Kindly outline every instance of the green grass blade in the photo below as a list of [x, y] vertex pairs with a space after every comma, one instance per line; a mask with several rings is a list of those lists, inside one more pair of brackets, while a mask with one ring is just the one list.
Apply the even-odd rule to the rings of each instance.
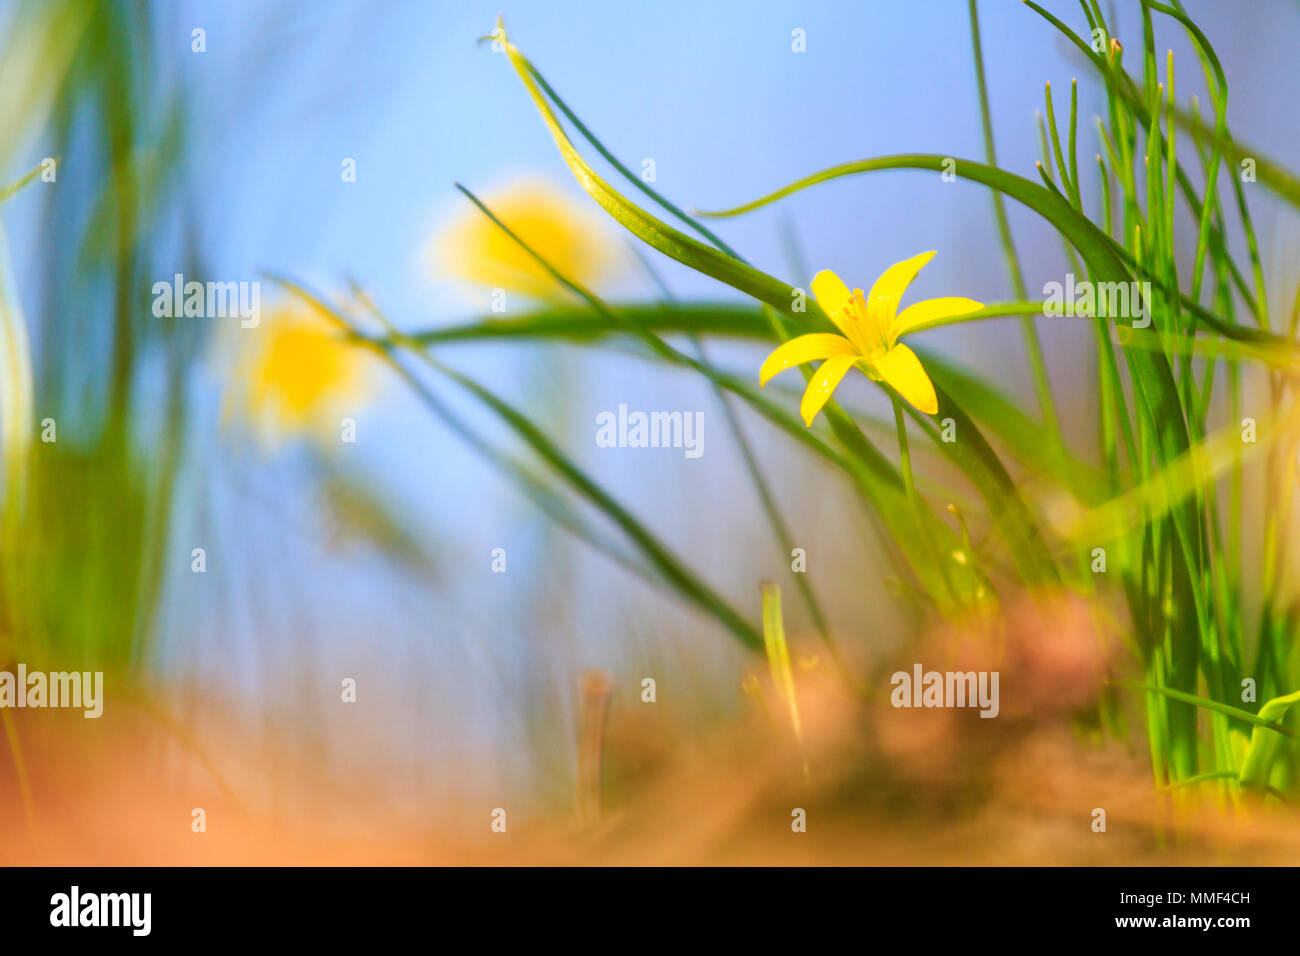
[[1280, 735], [1296, 739], [1296, 735], [1279, 724], [1243, 709], [1168, 687], [1154, 685], [1141, 682], [1120, 680], [1111, 682], [1116, 686], [1145, 691], [1228, 716], [1260, 728], [1268, 729]]
[[[1047, 436], [1060, 462], [1065, 459], [1065, 447], [1040, 341], [1032, 317], [1038, 310], [1026, 311], [1021, 320], [1021, 330], [1025, 345], [1040, 411], [1045, 420]], [[986, 162], [991, 166], [997, 165], [976, 0], [969, 0], [968, 9]], [[1014, 295], [1020, 299], [1027, 299], [1028, 295], [1001, 193], [994, 190], [991, 194], [998, 232]]]
[[37, 166], [18, 180], [6, 186], [0, 188], [0, 205], [4, 202], [19, 192], [20, 190], [33, 181], [41, 174], [43, 167]]
[[[793, 734], [802, 749], [803, 732], [782, 617], [780, 588], [771, 582], [763, 582], [761, 586], [762, 602], [762, 617], [764, 645], [773, 684], [788, 712]], [[808, 768], [805, 762], [805, 776]]]
[[[667, 225], [625, 198], [591, 168], [574, 147], [536, 82], [527, 60], [509, 40], [501, 27], [499, 36], [509, 60], [540, 113], [564, 160], [583, 189], [613, 218], [636, 236], [666, 255], [774, 307], [784, 314], [793, 315], [794, 290], [786, 284]], [[834, 330], [827, 319], [822, 326], [827, 332]]]
[[772, 337], [770, 326], [758, 310], [747, 304], [701, 302], [676, 304], [671, 310], [659, 304], [610, 305], [610, 309], [616, 316], [616, 322], [586, 306], [554, 306], [510, 318], [486, 317], [467, 323], [415, 330], [406, 334], [408, 338], [427, 345], [500, 339], [534, 338], [551, 340], [594, 341], [624, 330], [627, 326], [642, 327], [662, 335], [695, 332], [712, 336], [770, 341]]
[[[626, 509], [578, 466], [528, 417], [470, 377], [446, 365], [425, 352], [418, 352], [422, 361], [472, 394], [499, 417], [548, 465], [578, 493], [606, 515], [636, 546], [658, 573], [692, 603], [715, 618], [744, 644], [756, 649], [763, 645], [758, 631], [729, 604], [704, 583]], [[346, 330], [356, 331], [347, 318], [301, 285], [280, 277], [272, 277]], [[383, 342], [375, 343], [382, 349]]]
[[1240, 772], [1240, 781], [1243, 787], [1266, 788], [1268, 784], [1273, 762], [1279, 749], [1280, 741], [1276, 735], [1262, 732], [1264, 728], [1282, 720], [1291, 706], [1300, 701], [1300, 690], [1287, 695], [1273, 698], [1265, 703], [1260, 709], [1258, 716], [1265, 724], [1257, 724], [1252, 731], [1251, 739]]

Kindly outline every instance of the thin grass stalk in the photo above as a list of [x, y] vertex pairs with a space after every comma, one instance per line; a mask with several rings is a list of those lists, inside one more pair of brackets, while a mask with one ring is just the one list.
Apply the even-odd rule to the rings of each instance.
[[[1032, 317], [1028, 314], [1021, 317], [1022, 336], [1024, 340], [1040, 411], [1059, 459], [1065, 461], [1064, 441], [1041, 345]], [[992, 167], [997, 164], [982, 49], [976, 0], [969, 0], [968, 7], [986, 162]], [[999, 237], [1015, 297], [1020, 300], [1026, 300], [1028, 295], [1001, 193], [993, 190], [992, 196]]]

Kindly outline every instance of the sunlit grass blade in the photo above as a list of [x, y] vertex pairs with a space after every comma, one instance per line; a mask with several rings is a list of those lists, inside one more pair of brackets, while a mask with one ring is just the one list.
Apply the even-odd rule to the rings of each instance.
[[1219, 713], [1259, 728], [1264, 728], [1286, 737], [1297, 739], [1296, 735], [1275, 721], [1269, 720], [1243, 709], [1172, 688], [1153, 685], [1134, 681], [1119, 680], [1111, 682], [1115, 685], [1156, 694], [1190, 705]]
[[1201, 485], [1225, 476], [1230, 470], [1266, 453], [1270, 444], [1287, 436], [1288, 429], [1300, 426], [1300, 419], [1293, 411], [1287, 419], [1262, 418], [1256, 422], [1257, 441], [1242, 444], [1240, 427], [1234, 423], [1203, 439], [1148, 478], [1121, 495], [1094, 508], [1072, 515], [1061, 515], [1055, 530], [1062, 536], [1077, 541], [1111, 541], [1128, 533], [1143, 516], [1149, 519], [1162, 517], [1185, 504]]
[[[781, 593], [778, 586], [770, 582], [763, 582], [761, 586], [762, 602], [762, 618], [764, 646], [774, 687], [787, 711], [794, 737], [802, 749], [803, 730], [793, 678], [781, 607]], [[805, 761], [803, 773], [807, 774], [807, 765]]]
[[[667, 225], [625, 198], [590, 167], [574, 147], [537, 84], [527, 60], [506, 37], [504, 29], [498, 22], [498, 36], [511, 63], [540, 113], [564, 160], [579, 183], [590, 196], [618, 222], [639, 238], [670, 257], [758, 299], [787, 314], [793, 314], [794, 292], [788, 285], [747, 265], [736, 258], [694, 239]], [[827, 321], [826, 330], [832, 330]]]
[[1270, 699], [1259, 710], [1258, 717], [1267, 724], [1255, 725], [1240, 771], [1240, 781], [1243, 787], [1264, 788], [1268, 786], [1270, 773], [1281, 741], [1275, 734], [1262, 732], [1265, 726], [1283, 720], [1292, 705], [1300, 701], [1300, 690], [1290, 694]]
[[[1040, 341], [1031, 316], [1039, 310], [1025, 311], [1020, 322], [1040, 410], [1044, 417], [1046, 436], [1059, 464], [1064, 458], [1064, 444]], [[990, 167], [997, 164], [976, 0], [969, 0], [968, 13], [970, 24], [985, 157]], [[991, 194], [997, 228], [1014, 295], [1021, 300], [1029, 298], [1013, 240], [1002, 194], [995, 190]]]
[[466, 323], [414, 330], [406, 334], [409, 339], [429, 345], [468, 341], [527, 338], [549, 340], [590, 341], [625, 332], [628, 327], [641, 327], [659, 335], [694, 333], [707, 336], [772, 341], [771, 329], [761, 312], [752, 306], [732, 303], [682, 302], [668, 308], [659, 304], [611, 304], [610, 308], [618, 322], [586, 306], [552, 306], [512, 318], [488, 317]]
[[17, 194], [22, 189], [41, 175], [43, 169], [43, 165], [39, 165], [17, 180], [6, 186], [0, 188], [0, 204]]

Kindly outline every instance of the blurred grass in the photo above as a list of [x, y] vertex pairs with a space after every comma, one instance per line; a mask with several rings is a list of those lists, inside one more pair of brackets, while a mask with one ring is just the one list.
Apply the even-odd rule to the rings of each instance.
[[[147, 657], [166, 565], [173, 487], [182, 456], [185, 414], [184, 375], [196, 355], [195, 340], [177, 328], [146, 324], [149, 283], [158, 251], [149, 229], [157, 209], [175, 199], [175, 180], [166, 167], [182, 160], [183, 104], [144, 82], [153, 44], [148, 9], [129, 3], [66, 2], [21, 7], [6, 39], [10, 47], [44, 54], [20, 70], [21, 56], [7, 61], [5, 93], [23, 106], [5, 114], [6, 141], [14, 145], [37, 133], [46, 136], [57, 162], [55, 183], [33, 179], [23, 200], [42, 203], [41, 237], [32, 275], [42, 276], [42, 286], [7, 292], [36, 302], [28, 405], [5, 401], [5, 417], [25, 419], [25, 439], [6, 443], [6, 453], [21, 461], [22, 494], [6, 494], [4, 553], [0, 557], [0, 658], [39, 668], [73, 667], [122, 674], [137, 670]], [[162, 411], [146, 423], [137, 406], [140, 369], [161, 361], [164, 385], [153, 407]]]

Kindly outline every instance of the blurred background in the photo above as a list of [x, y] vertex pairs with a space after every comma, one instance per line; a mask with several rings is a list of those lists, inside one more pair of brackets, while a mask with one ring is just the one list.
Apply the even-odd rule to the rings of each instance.
[[[537, 816], [570, 804], [578, 771], [581, 674], [607, 671], [615, 713], [640, 707], [643, 677], [658, 681], [652, 738], [686, 734], [745, 708], [744, 678], [766, 664], [718, 627], [566, 534], [377, 362], [372, 393], [356, 403], [357, 441], [323, 449], [301, 436], [260, 443], [224, 414], [241, 334], [236, 319], [155, 317], [151, 286], [178, 273], [203, 281], [261, 281], [263, 311], [276, 308], [275, 272], [336, 293], [354, 280], [402, 330], [425, 330], [491, 315], [490, 290], [449, 275], [436, 244], [470, 209], [454, 181], [487, 197], [528, 179], [587, 205], [505, 57], [479, 41], [502, 12], [512, 39], [610, 150], [636, 171], [652, 159], [656, 188], [684, 207], [727, 208], [834, 163], [899, 151], [984, 156], [965, 2], [897, 2], [531, 3], [49, 2], [0, 4], [0, 182], [10, 183], [54, 156], [57, 181], [35, 180], [1, 207], [11, 261], [6, 287], [30, 334], [34, 421], [57, 421], [57, 445], [34, 445], [35, 515], [5, 559], [13, 654], [110, 671], [110, 689], [140, 686], [198, 741], [218, 741], [233, 790], [274, 800], [301, 758], [338, 798], [403, 819], [437, 812], [478, 821], [487, 806], [518, 806]], [[605, 350], [503, 341], [440, 346], [436, 352], [542, 422], [568, 453], [734, 605], [756, 620], [760, 579], [791, 585], [790, 559], [773, 538], [710, 388], [696, 377]], [[889, 264], [926, 249], [940, 250], [910, 294], [1012, 299], [986, 190], [924, 172], [845, 179], [714, 228], [756, 266], [801, 287], [823, 267], [865, 286]], [[882, 579], [888, 572], [861, 509], [846, 511], [844, 483], [809, 464], [766, 424], [742, 411], [742, 422], [778, 498], [835, 636], [854, 660], [887, 653], [912, 622]], [[1092, 119], [1103, 101], [1081, 58], [1020, 3], [997, 0], [979, 10], [999, 163], [1033, 180], [1044, 81], [1063, 95], [1079, 75], [1084, 194], [1097, 193]], [[1300, 8], [1285, 0], [1240, 5], [1188, 0], [1187, 10], [1213, 39], [1231, 82], [1230, 116], [1237, 137], [1286, 162], [1300, 154], [1300, 75], [1293, 68]], [[1033, 404], [1033, 391], [1015, 324], [985, 322], [927, 333], [926, 341]], [[703, 454], [596, 447], [596, 415], [619, 407], [704, 412]], [[1082, 448], [1092, 441], [1091, 372], [1076, 357], [1091, 335], [1083, 324], [1044, 337], [1053, 386]], [[1288, 302], [1297, 277], [1295, 217], [1264, 201], [1253, 207], [1271, 293]], [[1059, 242], [1025, 209], [1008, 207], [1031, 296], [1065, 269]], [[610, 301], [652, 301], [661, 293], [617, 225], [597, 218], [615, 258], [599, 290]], [[643, 251], [675, 297], [740, 302], [735, 292]], [[452, 410], [487, 441], [519, 452], [512, 434], [462, 394], [433, 387]], [[1157, 22], [1157, 49], [1174, 49], [1182, 95], [1201, 86], [1193, 50], [1168, 22]], [[736, 344], [713, 347], [713, 361], [755, 380], [762, 350]], [[803, 605], [787, 600], [787, 632], [809, 657], [819, 650]], [[843, 401], [887, 417], [889, 402], [864, 380], [845, 384]], [[1141, 32], [1136, 10], [1118, 4], [1119, 36]], [[36, 650], [16, 638], [23, 615], [43, 636]], [[1044, 3], [1067, 22], [1080, 19], [1074, 2]], [[341, 681], [356, 680], [356, 704], [340, 704]], [[807, 52], [792, 52], [793, 30], [804, 30]], [[507, 571], [493, 572], [495, 548], [506, 550]]]

